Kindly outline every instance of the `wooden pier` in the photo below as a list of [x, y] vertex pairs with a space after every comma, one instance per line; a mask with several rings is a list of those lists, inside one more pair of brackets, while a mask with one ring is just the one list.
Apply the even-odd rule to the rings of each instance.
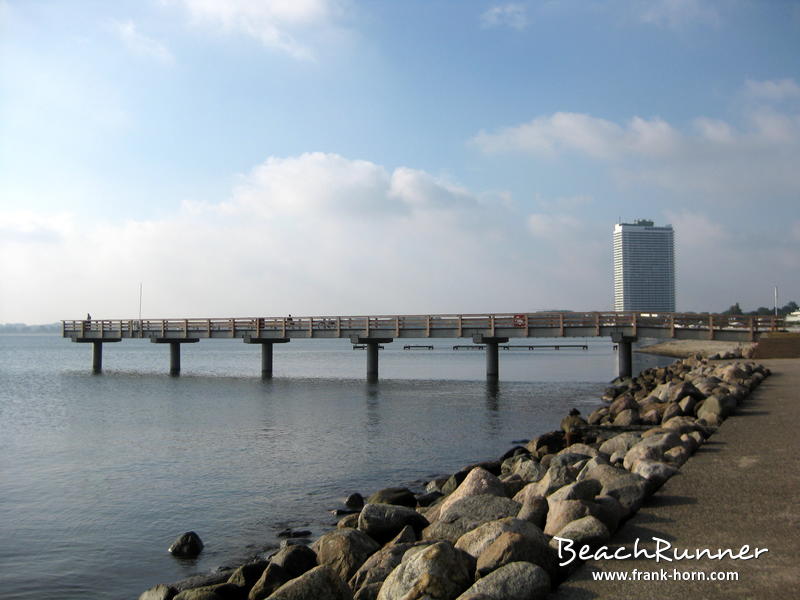
[[368, 379], [377, 379], [378, 348], [399, 338], [419, 339], [440, 338], [472, 338], [474, 346], [453, 346], [454, 350], [467, 349], [486, 350], [488, 379], [498, 378], [498, 350], [576, 347], [568, 344], [548, 345], [509, 345], [511, 338], [541, 338], [610, 337], [618, 347], [619, 371], [622, 375], [631, 374], [631, 343], [639, 338], [712, 339], [747, 342], [756, 341], [763, 333], [784, 330], [784, 319], [772, 316], [623, 312], [534, 312], [524, 313], [276, 317], [62, 320], [62, 336], [78, 343], [91, 343], [93, 347], [93, 371], [102, 371], [102, 345], [132, 338], [144, 338], [158, 344], [170, 344], [170, 373], [177, 375], [180, 371], [180, 345], [197, 342], [202, 339], [237, 339], [262, 346], [262, 377], [272, 377], [273, 346], [302, 338], [348, 338], [355, 345], [367, 349]]

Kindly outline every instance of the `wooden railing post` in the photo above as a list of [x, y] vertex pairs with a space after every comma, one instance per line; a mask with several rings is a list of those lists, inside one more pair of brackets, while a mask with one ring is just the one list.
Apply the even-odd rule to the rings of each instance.
[[457, 337], [462, 337], [463, 329], [463, 324], [462, 315], [458, 315], [457, 320]]
[[709, 336], [708, 340], [714, 340], [714, 324], [713, 315], [709, 314], [708, 320]]

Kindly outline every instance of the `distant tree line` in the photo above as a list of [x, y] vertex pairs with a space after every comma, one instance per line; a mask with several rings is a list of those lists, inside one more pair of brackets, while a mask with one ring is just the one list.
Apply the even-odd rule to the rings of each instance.
[[[767, 316], [775, 314], [775, 310], [774, 307], [760, 307], [755, 310], [747, 312], [742, 310], [738, 302], [720, 314], [727, 315]], [[785, 316], [800, 309], [797, 303], [792, 300], [782, 307], [778, 307], [778, 316]]]
[[0, 334], [17, 333], [60, 333], [61, 329], [61, 324], [59, 323], [43, 324], [39, 325], [29, 325], [22, 323], [4, 323], [0, 325]]

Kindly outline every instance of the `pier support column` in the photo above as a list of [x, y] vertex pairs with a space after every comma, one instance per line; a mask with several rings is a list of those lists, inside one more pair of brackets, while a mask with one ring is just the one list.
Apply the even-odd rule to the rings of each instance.
[[618, 366], [618, 374], [620, 378], [628, 377], [632, 377], [633, 372], [632, 361], [632, 344], [638, 339], [634, 336], [625, 336], [621, 334], [614, 333], [611, 337], [613, 342], [617, 344], [618, 350], [617, 358]]
[[181, 344], [190, 343], [196, 343], [200, 340], [196, 338], [151, 338], [151, 343], [163, 344], [168, 343], [170, 346], [170, 376], [179, 376], [181, 368], [180, 349]]
[[379, 371], [379, 345], [393, 342], [393, 338], [382, 338], [364, 337], [355, 335], [350, 337], [351, 341], [354, 345], [365, 345], [367, 354], [367, 381], [371, 383], [377, 382]]
[[97, 374], [103, 373], [102, 372], [103, 343], [121, 342], [121, 338], [98, 338], [77, 337], [75, 338], [71, 338], [73, 342], [80, 343], [92, 343], [92, 373]]
[[244, 343], [249, 344], [260, 344], [262, 349], [261, 362], [261, 374], [263, 379], [271, 379], [273, 375], [273, 345], [277, 343], [287, 343], [291, 340], [288, 338], [244, 338]]
[[93, 354], [92, 369], [93, 373], [98, 374], [102, 372], [102, 355], [103, 345], [101, 341], [96, 341], [92, 343], [93, 347]]
[[499, 355], [498, 346], [509, 341], [508, 337], [485, 336], [482, 334], [474, 334], [473, 339], [474, 344], [486, 345], [486, 372], [487, 380], [496, 381], [499, 379]]

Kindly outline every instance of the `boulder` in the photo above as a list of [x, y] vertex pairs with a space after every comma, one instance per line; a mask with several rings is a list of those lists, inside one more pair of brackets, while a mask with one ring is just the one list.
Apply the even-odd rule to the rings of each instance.
[[415, 598], [428, 598], [432, 600], [450, 600], [458, 596], [468, 588], [473, 580], [472, 574], [474, 570], [475, 561], [466, 553], [455, 548], [449, 542], [439, 542], [426, 546], [421, 546], [409, 549], [404, 555], [401, 562], [389, 575], [384, 582], [378, 595], [378, 600], [399, 600]]
[[422, 535], [423, 539], [443, 539], [454, 543], [465, 533], [487, 522], [507, 517], [514, 517], [520, 512], [521, 504], [508, 498], [489, 495], [478, 495], [464, 498], [448, 507], [447, 511], [442, 513], [438, 519], [423, 531]]
[[382, 586], [382, 582], [364, 585], [355, 592], [353, 596], [353, 600], [377, 600], [378, 595], [381, 587]]
[[527, 482], [533, 482], [538, 481], [543, 477], [548, 469], [540, 463], [540, 461], [529, 455], [519, 455], [511, 459], [509, 465], [509, 474], [518, 476], [523, 480]]
[[356, 510], [362, 509], [365, 503], [363, 496], [359, 493], [353, 493], [346, 498], [344, 502], [345, 506], [349, 509]]
[[613, 420], [612, 425], [616, 427], [627, 427], [639, 423], [640, 417], [638, 407], [621, 411]]
[[596, 497], [589, 505], [590, 514], [600, 520], [608, 529], [612, 533], [616, 531], [620, 522], [625, 515], [625, 510], [616, 498], [606, 495]]
[[488, 546], [503, 533], [510, 532], [517, 533], [532, 539], [547, 542], [541, 529], [529, 522], [517, 518], [509, 517], [485, 523], [463, 535], [456, 543], [455, 547], [466, 552], [477, 559]]
[[193, 558], [199, 555], [204, 546], [199, 536], [193, 530], [180, 535], [167, 550], [175, 556], [182, 558]]
[[548, 535], [554, 535], [570, 522], [590, 514], [589, 506], [584, 500], [559, 500], [551, 501], [548, 499], [549, 508], [545, 526], [544, 533]]
[[269, 564], [267, 560], [259, 560], [242, 565], [236, 569], [227, 581], [229, 583], [240, 587], [247, 590], [251, 589], [255, 583], [259, 580], [267, 566]]
[[345, 581], [349, 580], [368, 557], [380, 549], [380, 545], [364, 532], [356, 529], [336, 529], [321, 536], [312, 546], [317, 556], [318, 564], [330, 566], [338, 576]]
[[557, 538], [568, 539], [573, 540], [575, 547], [588, 546], [593, 549], [595, 549], [609, 540], [611, 535], [605, 524], [594, 516], [588, 515], [579, 519], [572, 521], [555, 534], [550, 543], [551, 548], [557, 552], [559, 548], [559, 542]]
[[271, 595], [277, 589], [292, 579], [285, 569], [281, 566], [271, 562], [267, 566], [260, 577], [249, 591], [248, 600], [263, 600]]
[[584, 419], [580, 417], [580, 412], [576, 409], [573, 408], [567, 416], [563, 418], [560, 424], [561, 429], [566, 433], [580, 430], [588, 426], [587, 422]]
[[290, 545], [282, 548], [270, 558], [270, 562], [283, 568], [290, 579], [298, 577], [318, 565], [315, 552], [306, 546], [302, 545]]
[[583, 443], [574, 443], [557, 453], [557, 455], [569, 454], [573, 454], [588, 457], [593, 457], [598, 454], [598, 450], [590, 445]]
[[659, 460], [663, 460], [663, 455], [668, 449], [680, 444], [680, 436], [672, 431], [667, 433], [659, 433], [645, 437], [630, 449], [626, 454], [623, 464], [626, 469], [630, 469], [635, 462], [642, 459]]
[[493, 571], [473, 584], [463, 595], [459, 596], [456, 600], [464, 600], [472, 595], [478, 594], [489, 597], [493, 600], [545, 600], [550, 590], [550, 578], [544, 569], [531, 563], [519, 561], [507, 564]]
[[[639, 460], [632, 466], [631, 471], [646, 479], [648, 483], [648, 494], [652, 494], [662, 486], [667, 480], [678, 472], [676, 468], [663, 462], [648, 460]], [[684, 448], [680, 445], [679, 449], [686, 453]]]
[[608, 465], [596, 463], [586, 472], [585, 477], [599, 480], [602, 486], [600, 494], [614, 497], [622, 507], [624, 511], [623, 519], [637, 512], [648, 493], [648, 485], [646, 480], [640, 476], [629, 471]]
[[506, 531], [485, 548], [478, 559], [475, 575], [477, 579], [484, 577], [493, 571], [509, 563], [523, 561], [538, 565], [550, 574], [556, 573], [557, 564], [555, 554], [548, 544], [547, 538], [543, 535], [539, 538], [534, 539], [512, 531]]
[[379, 542], [385, 542], [393, 538], [406, 526], [410, 526], [419, 534], [428, 524], [428, 520], [416, 511], [408, 507], [385, 504], [366, 504], [359, 516], [357, 528]]
[[565, 437], [563, 431], [555, 431], [543, 434], [532, 440], [526, 447], [531, 453], [540, 457], [544, 454], [557, 452], [564, 448], [565, 444]]
[[591, 500], [599, 493], [602, 488], [600, 482], [594, 479], [584, 479], [563, 486], [554, 492], [547, 498], [548, 502], [562, 500]]
[[372, 504], [384, 504], [405, 506], [411, 508], [416, 507], [417, 503], [415, 495], [409, 489], [402, 487], [391, 487], [377, 491], [368, 498], [367, 503]]
[[481, 468], [478, 467], [471, 470], [461, 484], [444, 500], [440, 506], [440, 515], [446, 512], [448, 508], [460, 500], [469, 496], [490, 495], [501, 497], [505, 497], [505, 489], [502, 482], [496, 476]]
[[[532, 491], [527, 493], [533, 493], [534, 495], [547, 496], [558, 489], [574, 481], [576, 477], [576, 470], [570, 465], [557, 464], [549, 467], [543, 478], [538, 482], [530, 485], [535, 486]], [[563, 455], [569, 457], [571, 457], [575, 455]], [[527, 487], [520, 493], [524, 492]]]
[[626, 452], [640, 440], [641, 436], [635, 432], [624, 432], [609, 439], [602, 443], [599, 449], [600, 453], [611, 455], [618, 451], [622, 451]]
[[171, 600], [177, 594], [177, 590], [173, 587], [165, 584], [159, 584], [141, 593], [137, 600]]
[[331, 567], [324, 565], [314, 568], [281, 586], [270, 596], [268, 600], [353, 600], [352, 591]]
[[543, 529], [545, 525], [548, 508], [548, 502], [546, 498], [542, 496], [531, 495], [526, 497], [517, 515], [517, 519], [527, 520], [541, 529]]
[[337, 528], [343, 529], [344, 528], [357, 528], [359, 520], [359, 513], [355, 513], [346, 516], [341, 519], [337, 522]]
[[[352, 577], [349, 582], [353, 590], [357, 590], [363, 586], [378, 583], [382, 583], [395, 567], [399, 565], [405, 552], [414, 547], [415, 543], [399, 543], [401, 544], [388, 545], [370, 556], [361, 566]], [[419, 545], [429, 545], [433, 542], [424, 542]]]
[[418, 535], [411, 526], [407, 525], [391, 540], [385, 545], [389, 546], [392, 545], [409, 543], [413, 543], [418, 541]]

